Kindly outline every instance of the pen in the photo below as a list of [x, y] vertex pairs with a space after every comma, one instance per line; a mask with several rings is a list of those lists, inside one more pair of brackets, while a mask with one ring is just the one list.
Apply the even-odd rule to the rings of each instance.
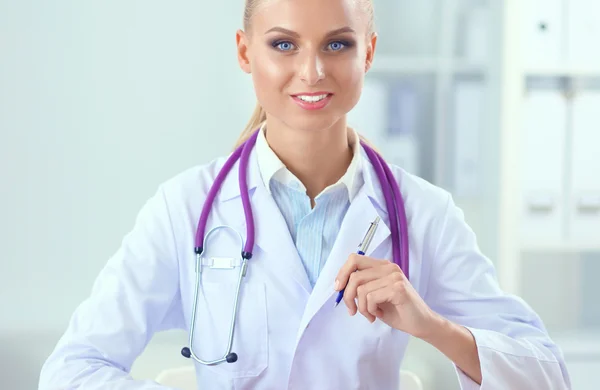
[[[377, 228], [380, 218], [378, 215], [375, 220], [371, 224], [358, 248], [357, 254], [361, 255], [365, 255], [371, 242]], [[345, 288], [338, 293], [336, 300], [335, 306], [336, 308], [342, 299], [344, 294]]]

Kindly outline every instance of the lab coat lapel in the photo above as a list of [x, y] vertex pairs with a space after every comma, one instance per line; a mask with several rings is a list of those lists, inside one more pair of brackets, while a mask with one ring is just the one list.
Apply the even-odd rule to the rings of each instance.
[[371, 254], [391, 234], [387, 222], [387, 214], [377, 207], [378, 201], [366, 189], [370, 185], [365, 185], [351, 204], [342, 223], [339, 233], [328, 258], [321, 272], [305, 309], [298, 335], [298, 341], [308, 323], [323, 305], [331, 305], [331, 310], [334, 310], [335, 297], [337, 293], [334, 288], [335, 279], [340, 269], [346, 262], [350, 254], [355, 253], [367, 230], [376, 217], [380, 215], [381, 219], [366, 255]]
[[[287, 274], [298, 284], [307, 297], [312, 289], [307, 275], [286, 223], [276, 203], [264, 185], [259, 169], [255, 150], [252, 150], [249, 160], [247, 179], [255, 228], [255, 245], [263, 252], [258, 255], [249, 261], [269, 261], [268, 267], [272, 267], [277, 275], [281, 275], [282, 280], [287, 279]], [[233, 166], [231, 173], [226, 177], [221, 190], [220, 198], [224, 205], [223, 211], [227, 214], [227, 220], [234, 221], [231, 226], [236, 226], [246, 241], [246, 225], [239, 187], [239, 180], [238, 176], [239, 162]]]
[[[265, 258], [269, 259], [271, 265], [278, 270], [277, 273], [285, 280], [285, 274], [289, 274], [295, 282], [303, 288], [308, 295], [312, 289], [308, 277], [301, 260], [286, 223], [275, 201], [263, 185], [258, 185], [252, 197], [252, 203], [254, 208], [255, 234], [255, 244], [266, 253]], [[245, 231], [245, 222], [243, 222], [244, 229]]]

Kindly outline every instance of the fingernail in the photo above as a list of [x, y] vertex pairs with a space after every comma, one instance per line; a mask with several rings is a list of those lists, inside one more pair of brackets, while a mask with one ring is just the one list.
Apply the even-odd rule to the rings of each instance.
[[334, 289], [336, 290], [340, 289], [339, 288], [340, 283], [339, 280], [336, 280], [335, 282]]

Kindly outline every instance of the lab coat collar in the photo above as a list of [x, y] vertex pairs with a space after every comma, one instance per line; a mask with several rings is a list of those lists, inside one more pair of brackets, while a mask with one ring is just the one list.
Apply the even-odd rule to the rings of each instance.
[[363, 186], [365, 193], [374, 203], [373, 205], [379, 209], [381, 213], [384, 213], [387, 217], [387, 208], [381, 187], [376, 172], [363, 147], [360, 147], [363, 170], [362, 168]]
[[[233, 166], [231, 170], [224, 180], [218, 198], [222, 203], [233, 199], [240, 198], [239, 173], [239, 159]], [[248, 189], [251, 194], [262, 181], [259, 169], [258, 169], [256, 148], [253, 148], [249, 156], [247, 178]], [[220, 170], [221, 168], [225, 161], [224, 161], [219, 168]]]
[[[386, 205], [376, 173], [362, 146], [358, 146], [358, 155], [353, 160], [357, 160], [356, 165], [360, 167], [360, 173], [353, 182], [354, 192], [357, 196], [363, 187], [367, 196], [376, 202], [377, 206], [381, 211], [386, 212]], [[222, 203], [240, 197], [239, 182], [239, 160], [234, 165], [231, 171], [226, 177], [221, 188], [218, 198]], [[260, 166], [258, 160], [258, 152], [256, 147], [250, 152], [247, 176], [248, 190], [252, 193], [258, 185], [264, 187], [265, 191], [270, 194], [270, 192], [262, 178]], [[359, 134], [353, 133], [357, 136]]]

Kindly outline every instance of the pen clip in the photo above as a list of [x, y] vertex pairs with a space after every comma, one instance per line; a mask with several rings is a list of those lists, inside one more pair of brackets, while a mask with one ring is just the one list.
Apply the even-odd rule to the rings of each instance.
[[359, 250], [365, 254], [374, 236], [377, 227], [380, 220], [380, 216], [377, 216], [375, 220], [372, 222], [359, 246]]

